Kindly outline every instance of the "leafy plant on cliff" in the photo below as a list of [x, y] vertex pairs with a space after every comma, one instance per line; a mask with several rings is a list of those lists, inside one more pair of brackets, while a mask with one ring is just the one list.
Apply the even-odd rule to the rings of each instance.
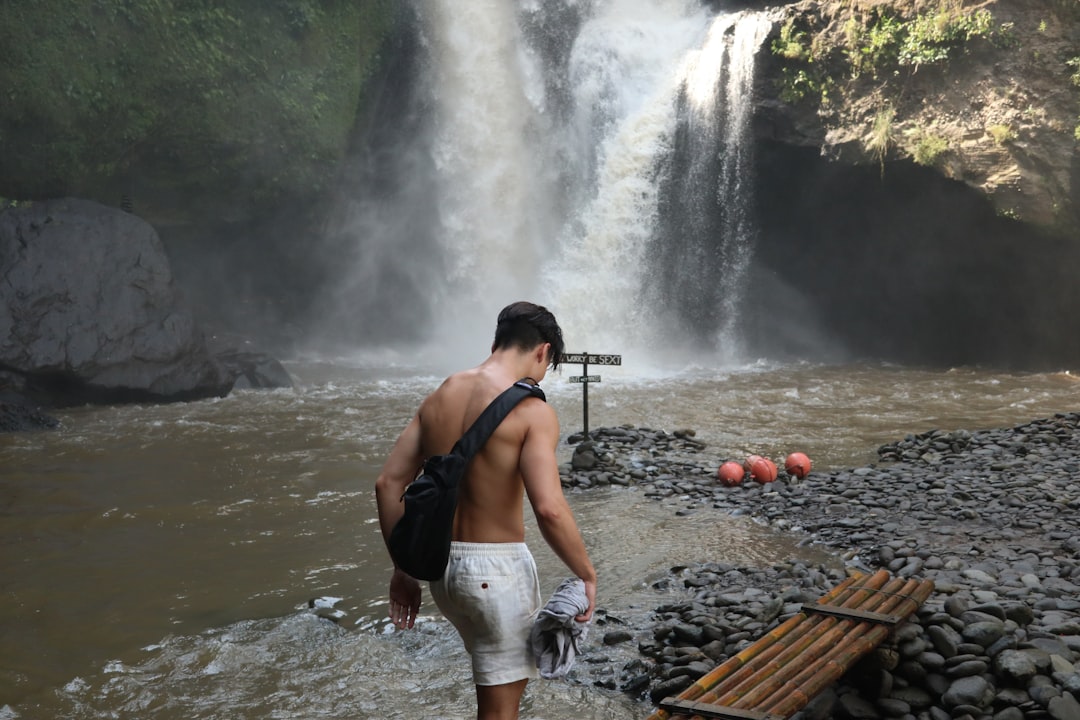
[[781, 100], [788, 103], [795, 103], [810, 99], [817, 100], [820, 104], [825, 105], [829, 103], [830, 90], [835, 82], [830, 77], [811, 68], [783, 68], [780, 83], [779, 95]]
[[994, 33], [992, 14], [987, 9], [965, 10], [960, 0], [942, 0], [936, 9], [919, 13], [908, 20], [888, 10], [874, 12], [867, 17], [850, 16], [844, 27], [847, 56], [853, 78], [868, 73], [876, 77], [883, 71], [902, 66], [918, 67], [943, 62], [975, 38], [993, 39]]
[[940, 158], [949, 148], [948, 140], [943, 136], [928, 132], [918, 132], [915, 136], [915, 143], [912, 155], [914, 161], [918, 164], [930, 167], [934, 166]]
[[[1071, 70], [1070, 79], [1071, 84], [1075, 87], [1080, 88], [1080, 56], [1073, 56], [1066, 61], [1066, 66]], [[1077, 124], [1074, 128], [1073, 134], [1076, 141], [1080, 142], [1080, 124]], [[1080, 2], [1076, 2], [1077, 7], [1080, 8]]]
[[876, 77], [879, 69], [891, 64], [896, 60], [899, 46], [902, 40], [903, 24], [896, 18], [890, 15], [880, 15], [869, 26], [862, 26], [854, 17], [850, 18], [845, 26], [845, 35], [849, 44], [847, 55], [852, 71], [852, 77], [856, 78], [868, 71]]
[[805, 31], [796, 28], [794, 19], [791, 19], [781, 27], [780, 35], [771, 45], [772, 52], [788, 60], [810, 60], [810, 47], [807, 42], [808, 35]]
[[1066, 65], [1071, 69], [1070, 82], [1076, 87], [1080, 87], [1080, 56], [1075, 56], [1066, 61]]
[[866, 142], [866, 149], [879, 160], [882, 175], [884, 175], [884, 165], [886, 157], [894, 139], [894, 130], [893, 123], [896, 113], [895, 108], [891, 105], [885, 105], [874, 117], [870, 134]]
[[993, 15], [987, 10], [981, 9], [971, 13], [964, 12], [957, 6], [943, 5], [936, 11], [919, 14], [906, 25], [906, 31], [898, 55], [899, 64], [917, 66], [936, 63], [946, 60], [952, 52], [974, 38], [988, 37], [992, 29]]
[[995, 124], [987, 127], [987, 131], [993, 139], [996, 145], [1002, 146], [1007, 142], [1014, 140], [1017, 137], [1016, 132], [1011, 125], [1005, 124]]
[[789, 62], [781, 70], [779, 85], [779, 96], [786, 103], [796, 103], [810, 99], [816, 100], [823, 105], [828, 103], [830, 90], [835, 83], [832, 79], [815, 60], [815, 50], [808, 31], [797, 26], [793, 18], [782, 26], [778, 38], [771, 43], [771, 52]]

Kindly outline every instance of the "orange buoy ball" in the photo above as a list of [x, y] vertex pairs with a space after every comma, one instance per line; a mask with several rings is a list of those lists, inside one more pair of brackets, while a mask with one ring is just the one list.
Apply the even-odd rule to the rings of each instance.
[[762, 457], [753, 453], [752, 455], [747, 456], [743, 464], [744, 469], [748, 472], [751, 472], [753, 464], [758, 460], [762, 459]]
[[727, 461], [720, 466], [717, 473], [718, 478], [721, 483], [726, 486], [733, 486], [741, 484], [744, 478], [745, 471], [742, 465], [734, 461]]
[[789, 474], [799, 479], [805, 478], [812, 468], [812, 463], [808, 456], [800, 452], [793, 452], [787, 456], [785, 463], [785, 468]]
[[770, 460], [759, 456], [753, 463], [750, 470], [751, 477], [758, 482], [763, 484], [775, 481], [777, 477], [777, 466]]

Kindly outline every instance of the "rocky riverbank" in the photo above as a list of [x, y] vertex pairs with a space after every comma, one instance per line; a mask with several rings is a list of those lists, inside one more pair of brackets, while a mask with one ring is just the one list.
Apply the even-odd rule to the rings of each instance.
[[[888, 568], [895, 576], [933, 579], [936, 591], [914, 617], [801, 712], [807, 718], [919, 718], [1080, 719], [1080, 438], [1080, 414], [1062, 414], [1010, 428], [972, 432], [934, 430], [880, 447], [879, 462], [866, 467], [810, 474], [800, 481], [781, 470], [778, 481], [762, 485], [749, 479], [731, 488], [716, 481], [716, 469], [725, 458], [711, 458], [692, 431], [661, 431], [629, 427], [596, 429], [588, 442], [578, 438], [572, 461], [561, 468], [563, 486], [633, 485], [678, 513], [748, 514], [781, 530], [799, 533], [837, 553], [837, 567], [812, 566], [794, 560], [767, 568], [738, 568], [721, 562], [674, 569], [655, 586], [667, 594], [648, 622], [637, 628], [601, 612], [596, 643], [575, 670], [575, 679], [648, 697], [653, 702], [676, 693], [820, 596], [844, 577], [839, 560], [851, 568]], [[636, 656], [623, 652], [636, 643]]]

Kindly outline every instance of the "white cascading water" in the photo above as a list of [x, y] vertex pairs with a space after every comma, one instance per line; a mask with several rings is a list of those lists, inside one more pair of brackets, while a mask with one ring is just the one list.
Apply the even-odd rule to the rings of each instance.
[[[724, 237], [694, 237], [695, 252], [722, 254], [725, 285], [733, 290], [723, 296], [721, 332], [726, 349], [734, 346], [742, 283], [752, 251], [753, 232], [746, 208], [748, 128], [755, 55], [772, 23], [761, 13], [711, 15], [700, 3], [680, 0], [560, 0], [562, 9], [573, 6], [584, 15], [565, 64], [568, 113], [554, 113], [555, 99], [546, 97], [542, 54], [525, 40], [517, 5], [496, 0], [427, 0], [418, 4], [431, 61], [440, 238], [451, 264], [447, 296], [439, 300], [434, 317], [464, 349], [489, 340], [495, 312], [507, 302], [527, 297], [549, 305], [561, 319], [570, 351], [626, 352], [660, 356], [658, 324], [664, 324], [663, 290], [648, 295], [644, 289], [651, 274], [649, 245], [655, 241], [665, 157], [671, 153], [678, 112], [688, 112], [694, 152], [721, 154], [721, 178], [704, 186], [719, 189], [720, 197], [701, 197], [701, 205], [722, 206]], [[546, 13], [550, 5], [527, 5], [520, 12]], [[696, 263], [688, 256], [686, 272], [693, 275]]]
[[569, 77], [574, 105], [572, 119], [563, 140], [588, 164], [581, 174], [593, 183], [583, 188], [560, 237], [560, 254], [548, 268], [548, 289], [570, 345], [591, 352], [648, 353], [652, 318], [641, 296], [642, 275], [648, 271], [645, 258], [658, 216], [658, 162], [671, 150], [671, 133], [676, 120], [677, 71], [684, 56], [700, 42], [710, 17], [701, 6], [691, 9], [686, 3], [616, 0], [597, 7], [595, 15], [582, 25], [569, 60]]
[[[742, 352], [739, 324], [755, 237], [751, 203], [753, 176], [750, 127], [755, 56], [771, 28], [772, 22], [763, 14], [742, 14], [734, 16], [720, 16], [712, 23], [706, 43], [700, 52], [690, 55], [684, 69], [682, 86], [689, 105], [687, 109], [692, 146], [700, 156], [719, 153], [719, 167], [716, 182], [716, 198], [699, 198], [704, 207], [714, 202], [721, 215], [718, 238], [701, 232], [697, 250], [716, 253], [723, 274], [719, 277], [696, 276], [697, 284], [722, 282], [724, 287], [714, 313], [718, 321], [714, 343], [728, 361], [739, 360]], [[702, 187], [711, 187], [711, 183], [701, 182]]]
[[447, 329], [438, 340], [449, 353], [474, 353], [490, 340], [495, 314], [505, 303], [535, 295], [536, 274], [557, 227], [549, 196], [555, 184], [541, 147], [550, 132], [544, 112], [544, 87], [540, 69], [521, 38], [516, 4], [497, 0], [433, 0], [418, 4], [429, 48], [435, 111], [433, 149], [438, 191], [436, 200], [441, 226], [438, 240], [448, 261], [446, 298], [436, 298], [433, 315], [439, 328]]

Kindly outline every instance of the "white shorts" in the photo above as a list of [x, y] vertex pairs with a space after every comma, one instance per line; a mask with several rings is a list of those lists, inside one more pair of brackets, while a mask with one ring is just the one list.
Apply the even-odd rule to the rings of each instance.
[[538, 575], [533, 557], [524, 543], [467, 543], [454, 541], [451, 546], [450, 557], [443, 579], [430, 583], [431, 594], [441, 612], [457, 629], [472, 660], [474, 683], [481, 686], [500, 685], [537, 677], [536, 662], [530, 646], [530, 632], [541, 605]]

